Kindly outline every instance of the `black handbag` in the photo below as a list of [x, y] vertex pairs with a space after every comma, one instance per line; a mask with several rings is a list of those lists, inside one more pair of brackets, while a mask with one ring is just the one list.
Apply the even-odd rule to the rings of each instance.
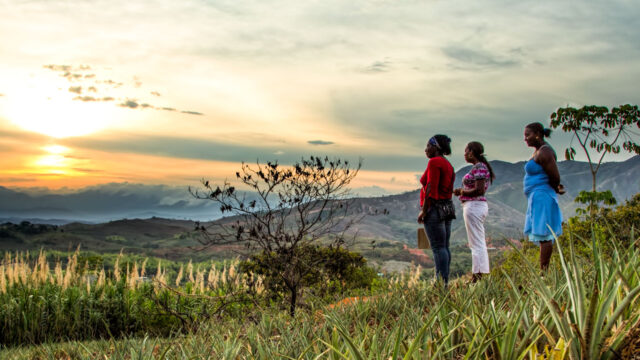
[[455, 212], [455, 208], [452, 199], [441, 199], [434, 201], [434, 205], [438, 213], [440, 220], [449, 220], [456, 219]]

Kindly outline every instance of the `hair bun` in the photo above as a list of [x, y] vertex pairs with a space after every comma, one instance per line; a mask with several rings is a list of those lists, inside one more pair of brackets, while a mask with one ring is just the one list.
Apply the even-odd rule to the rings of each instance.
[[544, 128], [543, 132], [544, 136], [545, 137], [549, 137], [551, 135], [552, 131], [550, 128]]

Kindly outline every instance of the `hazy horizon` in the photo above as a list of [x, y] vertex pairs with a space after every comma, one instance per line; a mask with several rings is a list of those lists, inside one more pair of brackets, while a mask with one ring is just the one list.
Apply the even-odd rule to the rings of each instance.
[[[62, 224], [75, 221], [99, 223], [123, 219], [160, 217], [170, 219], [208, 221], [223, 217], [216, 202], [194, 198], [187, 190], [188, 186], [158, 185], [125, 182], [94, 185], [79, 189], [51, 190], [47, 188], [21, 188], [0, 186], [0, 220], [14, 222], [25, 220], [44, 223]], [[523, 161], [518, 163], [498, 161], [492, 161], [497, 178], [490, 188], [489, 197], [496, 211], [506, 206], [517, 207], [525, 204], [522, 192]], [[619, 203], [640, 191], [636, 180], [640, 174], [640, 155], [624, 163], [606, 162], [599, 172], [599, 186], [603, 189], [612, 190]], [[568, 194], [560, 199], [562, 204], [570, 210], [565, 215], [571, 215], [575, 206], [573, 200], [580, 190], [588, 190], [591, 186], [588, 166], [585, 162], [560, 161], [559, 166]], [[367, 187], [354, 187], [349, 197], [355, 198], [368, 198], [379, 204], [388, 201], [390, 207], [398, 201], [406, 201], [409, 206], [415, 205], [417, 210], [418, 196], [415, 192], [415, 199], [403, 195], [406, 191], [391, 193], [380, 187], [374, 185]], [[457, 185], [462, 175], [467, 171], [463, 166], [457, 169]], [[407, 192], [419, 191], [418, 178], [421, 174], [415, 173], [416, 185]], [[249, 198], [256, 195], [248, 191], [244, 194]], [[198, 184], [192, 184], [194, 188], [198, 190]], [[380, 198], [392, 195], [390, 199]]]
[[[132, 182], [113, 182], [93, 184], [81, 187], [69, 187], [51, 188], [44, 186], [13, 186], [0, 184], [0, 188], [4, 188], [25, 193], [31, 195], [46, 195], [50, 194], [57, 195], [61, 195], [72, 194], [97, 189], [114, 189], [116, 192], [120, 187], [125, 186], [138, 187], [136, 186], [159, 187], [164, 187], [174, 189], [182, 189], [187, 191], [189, 187], [194, 188], [198, 188], [201, 184], [200, 180], [182, 184], [171, 184]], [[363, 197], [394, 195], [417, 190], [420, 188], [419, 179], [423, 173], [424, 169], [414, 172], [415, 183], [413, 188], [405, 190], [400, 190], [396, 192], [391, 192], [379, 186], [375, 185], [356, 187], [350, 185], [350, 192], [356, 196], [365, 196]], [[603, 161], [603, 163], [611, 163], [624, 162], [634, 157], [634, 155], [626, 159], [617, 158]], [[509, 161], [498, 159], [490, 159], [489, 162], [498, 161], [513, 164], [521, 163], [527, 160]], [[471, 165], [467, 163], [463, 163], [453, 167], [456, 172], [466, 167]], [[576, 160], [570, 160], [571, 162], [586, 163], [586, 161]], [[561, 162], [569, 161], [562, 159], [557, 159]], [[428, 159], [425, 159], [424, 163], [425, 167]], [[230, 179], [234, 177], [229, 176]]]

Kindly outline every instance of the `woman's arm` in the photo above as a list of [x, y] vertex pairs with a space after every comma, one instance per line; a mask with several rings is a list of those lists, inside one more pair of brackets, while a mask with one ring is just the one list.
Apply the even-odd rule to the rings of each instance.
[[470, 176], [475, 179], [475, 184], [474, 189], [466, 190], [462, 187], [453, 190], [454, 195], [458, 196], [473, 197], [478, 197], [484, 195], [486, 190], [486, 183], [487, 179], [490, 175], [490, 173], [486, 167], [474, 165], [469, 174], [465, 175], [465, 177]]
[[417, 221], [421, 224], [424, 222], [424, 217], [427, 213], [429, 208], [429, 200], [428, 195], [431, 187], [431, 183], [429, 181], [426, 185], [425, 194], [425, 198], [421, 209], [419, 213]]
[[560, 178], [559, 171], [557, 165], [555, 154], [549, 147], [541, 147], [534, 159], [545, 171], [549, 178], [549, 184], [556, 192], [561, 193], [560, 182]]
[[432, 189], [437, 189], [439, 181], [440, 175], [440, 170], [431, 159], [427, 166], [425, 173], [426, 177], [425, 194], [425, 198], [423, 203], [422, 208], [418, 216], [418, 223], [423, 223], [424, 216], [426, 215], [430, 207], [430, 197]]
[[485, 193], [485, 187], [486, 179], [477, 179], [475, 182], [475, 188], [470, 190], [465, 190], [461, 188], [455, 190], [458, 190], [456, 195], [460, 196], [471, 197], [476, 197], [483, 196]]
[[431, 189], [431, 182], [427, 183], [425, 191], [426, 195], [425, 199], [423, 203], [422, 210], [423, 213], [426, 214], [430, 206], [429, 201], [429, 196], [428, 196]]

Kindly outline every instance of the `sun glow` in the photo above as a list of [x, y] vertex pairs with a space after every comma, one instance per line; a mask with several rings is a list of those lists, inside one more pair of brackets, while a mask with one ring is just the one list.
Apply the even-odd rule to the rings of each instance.
[[57, 138], [86, 135], [103, 129], [109, 126], [114, 118], [113, 104], [108, 104], [97, 102], [86, 102], [73, 100], [73, 95], [67, 91], [68, 84], [55, 79], [49, 82], [45, 79], [36, 84], [27, 84], [20, 88], [14, 89], [6, 98], [5, 116], [12, 122], [24, 129]]
[[36, 160], [35, 164], [40, 167], [66, 167], [68, 164], [68, 159], [61, 155], [47, 155], [41, 157], [37, 160]]
[[37, 168], [39, 172], [51, 175], [67, 175], [72, 174], [70, 170], [76, 161], [74, 158], [65, 156], [65, 154], [70, 153], [71, 149], [67, 147], [55, 144], [45, 146], [41, 148], [48, 154], [37, 157], [32, 163], [32, 167]]
[[56, 145], [50, 145], [48, 146], [42, 147], [44, 148], [42, 149], [51, 154], [62, 154], [67, 153], [71, 150], [70, 149], [64, 146]]

